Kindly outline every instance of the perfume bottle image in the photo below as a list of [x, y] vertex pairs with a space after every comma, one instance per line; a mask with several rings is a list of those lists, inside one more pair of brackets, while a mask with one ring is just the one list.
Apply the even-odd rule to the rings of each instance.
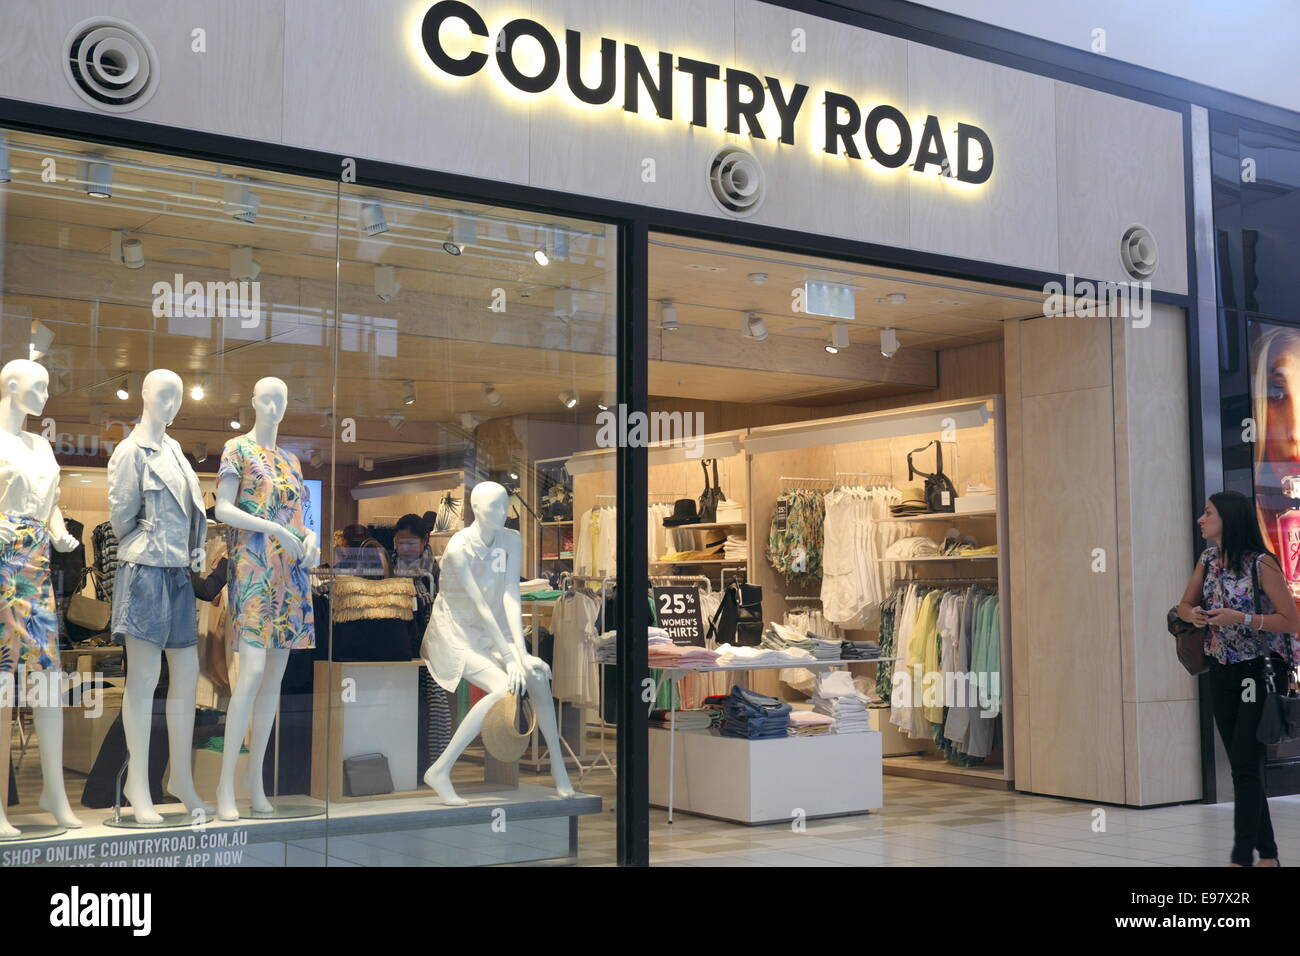
[[1277, 517], [1278, 538], [1282, 551], [1281, 557], [1284, 576], [1293, 597], [1300, 601], [1300, 475], [1287, 475], [1282, 480], [1283, 494], [1291, 500], [1291, 507]]

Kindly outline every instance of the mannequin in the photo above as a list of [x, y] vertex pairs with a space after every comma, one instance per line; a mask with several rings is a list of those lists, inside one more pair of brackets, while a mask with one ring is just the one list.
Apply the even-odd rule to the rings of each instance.
[[422, 655], [433, 678], [448, 692], [454, 692], [462, 677], [486, 692], [462, 720], [446, 750], [426, 772], [424, 780], [448, 806], [460, 806], [468, 803], [454, 791], [449, 773], [458, 758], [479, 733], [489, 710], [509, 693], [528, 692], [551, 757], [552, 776], [559, 796], [565, 799], [574, 795], [564, 762], [551, 693], [551, 671], [544, 661], [527, 654], [523, 637], [519, 583], [522, 541], [518, 532], [504, 528], [510, 498], [506, 489], [496, 482], [480, 482], [469, 496], [475, 517], [471, 525], [453, 534], [442, 557], [440, 584], [422, 646]]
[[[62, 763], [63, 725], [57, 621], [48, 558], [50, 544], [63, 554], [74, 550], [79, 542], [67, 532], [57, 501], [59, 468], [49, 443], [42, 437], [23, 431], [27, 415], [41, 415], [48, 399], [48, 373], [40, 364], [26, 360], [14, 360], [0, 368], [0, 679], [13, 682], [11, 704], [31, 675], [41, 672], [38, 688], [30, 699], [40, 750], [43, 785], [39, 806], [53, 815], [61, 826], [73, 828], [83, 825], [73, 813], [65, 791]], [[0, 779], [8, 780], [10, 707], [0, 708], [0, 756]], [[4, 800], [0, 800], [0, 836], [18, 836], [20, 831], [6, 820]]]
[[262, 771], [290, 650], [315, 647], [309, 571], [320, 558], [316, 536], [304, 525], [306, 490], [298, 458], [277, 445], [279, 427], [288, 406], [287, 386], [281, 379], [270, 377], [258, 380], [253, 389], [252, 406], [256, 417], [253, 430], [226, 443], [218, 474], [216, 519], [228, 525], [230, 618], [241, 660], [227, 715], [224, 754], [217, 796], [218, 819], [236, 821], [235, 776], [240, 749], [251, 723], [247, 785], [254, 813], [269, 813], [274, 809], [264, 794]]
[[182, 405], [183, 385], [180, 377], [170, 370], [153, 370], [142, 382], [143, 409], [140, 424], [115, 448], [108, 467], [110, 515], [119, 546], [113, 603], [112, 637], [127, 647], [129, 664], [123, 707], [123, 721], [130, 758], [124, 792], [138, 822], [158, 824], [164, 820], [152, 804], [148, 766], [154, 692], [160, 675], [162, 654], [165, 648], [170, 672], [166, 708], [170, 755], [167, 791], [182, 801], [190, 814], [215, 812], [215, 808], [204, 804], [193, 787], [192, 747], [198, 677], [196, 602], [189, 574], [193, 559], [202, 552], [207, 522], [197, 478], [177, 442], [165, 433]]

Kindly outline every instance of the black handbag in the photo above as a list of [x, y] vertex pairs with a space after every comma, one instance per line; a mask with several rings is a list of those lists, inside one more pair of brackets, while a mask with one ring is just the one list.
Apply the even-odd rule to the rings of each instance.
[[734, 583], [727, 587], [719, 607], [709, 624], [708, 637], [718, 645], [727, 644], [734, 646], [759, 646], [763, 630], [762, 595], [761, 585]]
[[[714, 523], [716, 519], [717, 503], [726, 500], [720, 488], [717, 472], [717, 459], [701, 461], [705, 479], [705, 486], [699, 498], [699, 523]], [[710, 483], [709, 470], [708, 466], [711, 461], [713, 468], [712, 484]]]
[[347, 758], [343, 761], [344, 795], [352, 797], [394, 793], [394, 785], [386, 756], [380, 753], [370, 753]]
[[[939, 440], [935, 440], [909, 453], [907, 457], [910, 481], [917, 476], [925, 477], [925, 495], [928, 511], [932, 513], [950, 513], [955, 511], [955, 500], [957, 496], [952, 480], [943, 472], [942, 447]], [[926, 473], [914, 467], [912, 456], [925, 450], [932, 445], [936, 446], [936, 472]]]
[[[1268, 746], [1275, 746], [1300, 738], [1300, 697], [1291, 690], [1291, 676], [1296, 665], [1291, 658], [1291, 638], [1287, 635], [1286, 643], [1287, 653], [1286, 683], [1280, 692], [1277, 687], [1277, 680], [1268, 641], [1264, 641], [1263, 654], [1265, 682], [1265, 696], [1256, 733], [1257, 741]], [[1259, 610], [1258, 555], [1252, 565], [1253, 606], [1257, 615]]]

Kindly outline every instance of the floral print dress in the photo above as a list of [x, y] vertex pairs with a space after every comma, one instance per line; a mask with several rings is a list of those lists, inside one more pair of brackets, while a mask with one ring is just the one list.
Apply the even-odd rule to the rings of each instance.
[[[1224, 607], [1245, 613], [1270, 614], [1277, 611], [1261, 586], [1258, 596], [1254, 592], [1252, 563], [1257, 564], [1262, 554], [1247, 555], [1243, 562], [1244, 570], [1230, 570], [1224, 567], [1220, 549], [1211, 545], [1201, 554], [1200, 563], [1205, 567], [1202, 607], [1207, 611]], [[1300, 641], [1297, 636], [1264, 632], [1238, 624], [1224, 626], [1208, 626], [1203, 651], [1223, 665], [1259, 658], [1266, 638], [1272, 652], [1284, 660], [1300, 663]]]
[[0, 674], [61, 669], [58, 643], [58, 623], [49, 562], [50, 535], [45, 523], [33, 518], [15, 515], [0, 515], [0, 519], [8, 522], [17, 537], [8, 545], [0, 544]]
[[[229, 614], [238, 642], [269, 649], [309, 649], [315, 646], [309, 569], [301, 562], [291, 560], [277, 539], [262, 533], [227, 528], [229, 558]], [[308, 496], [297, 457], [281, 448], [266, 449], [244, 434], [225, 443], [217, 478], [235, 477], [240, 481], [235, 505], [245, 512], [286, 527], [302, 540], [308, 533], [304, 517]]]

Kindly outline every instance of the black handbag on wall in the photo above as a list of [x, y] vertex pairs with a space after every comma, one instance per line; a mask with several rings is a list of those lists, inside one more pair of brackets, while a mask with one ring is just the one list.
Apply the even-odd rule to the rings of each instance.
[[[955, 500], [957, 496], [952, 480], [943, 472], [942, 445], [937, 439], [922, 447], [914, 450], [907, 455], [909, 481], [918, 476], [925, 478], [925, 495], [928, 511], [932, 513], [950, 513], [955, 511]], [[932, 473], [925, 473], [914, 466], [912, 459], [913, 455], [925, 451], [931, 445], [936, 446], [936, 471]]]
[[[718, 502], [726, 500], [720, 488], [718, 480], [716, 459], [701, 461], [702, 468], [704, 469], [705, 487], [699, 498], [699, 523], [712, 523], [716, 521], [716, 511]], [[710, 461], [713, 467], [712, 483], [710, 483], [709, 468]]]
[[761, 641], [763, 629], [762, 596], [762, 586], [749, 584], [733, 583], [727, 587], [720, 605], [709, 626], [708, 637], [718, 644], [729, 644], [733, 646], [758, 646]]

